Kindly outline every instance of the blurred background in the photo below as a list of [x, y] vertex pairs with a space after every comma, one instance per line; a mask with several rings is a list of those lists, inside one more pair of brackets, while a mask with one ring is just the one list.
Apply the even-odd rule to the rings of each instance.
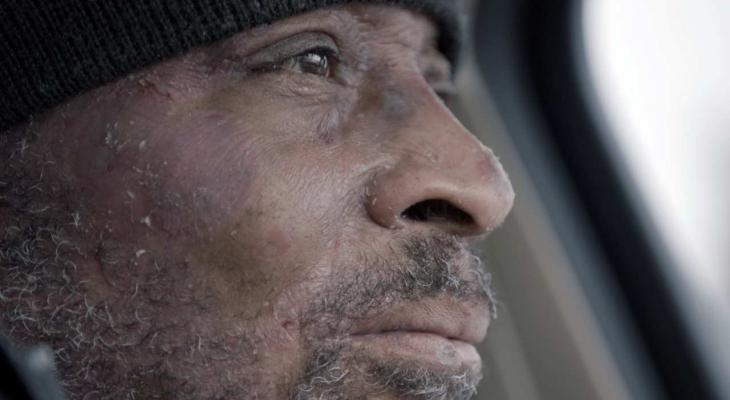
[[730, 0], [576, 0], [572, 1], [482, 0], [468, 2], [470, 44], [457, 79], [461, 93], [452, 106], [463, 122], [500, 156], [516, 188], [517, 200], [512, 216], [482, 249], [501, 299], [499, 314], [482, 349], [486, 375], [478, 398], [507, 400], [574, 399], [730, 399], [730, 97]]

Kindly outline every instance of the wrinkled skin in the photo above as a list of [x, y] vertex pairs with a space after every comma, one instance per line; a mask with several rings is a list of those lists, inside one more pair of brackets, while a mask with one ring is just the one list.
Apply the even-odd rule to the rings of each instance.
[[[6, 248], [18, 247], [23, 235], [34, 238], [28, 259], [7, 253], [3, 256], [2, 307], [5, 329], [20, 343], [49, 342], [56, 350], [60, 375], [71, 398], [279, 399], [290, 398], [458, 398], [456, 394], [444, 390], [431, 396], [393, 380], [401, 369], [432, 383], [450, 375], [478, 379], [479, 364], [445, 339], [440, 353], [425, 360], [416, 352], [353, 335], [403, 328], [412, 315], [434, 318], [449, 326], [475, 319], [467, 337], [479, 339], [487, 328], [490, 297], [476, 261], [465, 249], [504, 221], [513, 201], [512, 188], [496, 158], [455, 119], [437, 93], [450, 88], [449, 62], [436, 50], [436, 30], [430, 20], [406, 10], [375, 6], [347, 6], [289, 18], [198, 49], [74, 98], [7, 139], [5, 194], [10, 199], [8, 181], [32, 196], [1, 210]], [[332, 55], [327, 66], [294, 56], [322, 46]], [[405, 211], [430, 199], [450, 204], [416, 215]], [[409, 283], [399, 271], [429, 264]], [[450, 276], [434, 268], [451, 267]]]

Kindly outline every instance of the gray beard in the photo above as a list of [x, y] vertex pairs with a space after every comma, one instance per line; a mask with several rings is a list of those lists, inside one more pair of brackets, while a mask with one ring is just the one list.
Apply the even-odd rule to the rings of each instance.
[[[128, 276], [111, 273], [105, 275], [121, 295], [109, 300], [94, 302], [87, 296], [89, 283], [79, 279], [77, 260], [93, 257], [102, 260], [106, 268], [126, 269], [125, 262], [114, 250], [112, 245], [105, 244], [97, 255], [84, 255], [63, 233], [65, 224], [34, 225], [37, 220], [23, 225], [11, 225], [0, 233], [0, 327], [11, 339], [22, 345], [48, 344], [53, 350], [59, 378], [68, 399], [178, 399], [185, 400], [245, 398], [256, 391], [255, 355], [261, 337], [243, 321], [225, 331], [193, 330], [193, 318], [211, 313], [213, 306], [206, 292], [187, 288], [188, 283], [175, 281], [173, 275], [184, 275], [189, 266], [182, 264], [163, 264], [138, 275]], [[222, 371], [242, 371], [253, 371], [249, 374], [216, 373]]]
[[[445, 295], [467, 301], [489, 303], [492, 318], [496, 318], [496, 301], [490, 285], [490, 275], [483, 270], [479, 257], [473, 256], [467, 271], [455, 270], [451, 265], [455, 255], [464, 250], [458, 240], [445, 234], [425, 239], [408, 240], [401, 244], [406, 257], [398, 260], [362, 256], [360, 266], [344, 270], [328, 280], [334, 283], [323, 289], [303, 318], [302, 326], [325, 331], [312, 336], [322, 335], [322, 343], [337, 332], [346, 331], [347, 321], [366, 318], [402, 301], [411, 301]], [[366, 394], [389, 393], [416, 400], [474, 399], [481, 374], [467, 369], [446, 371], [434, 371], [414, 363], [378, 360], [350, 349], [345, 341], [328, 345], [313, 343], [314, 351], [305, 372], [291, 394], [290, 400], [327, 399], [366, 399]]]
[[466, 400], [475, 398], [477, 386], [481, 376], [469, 370], [446, 372], [435, 372], [429, 369], [405, 363], [389, 362], [373, 359], [363, 355], [356, 355], [349, 359], [342, 357], [344, 346], [321, 348], [315, 351], [304, 374], [290, 396], [290, 400], [342, 400], [367, 399], [371, 394], [384, 393], [396, 394], [400, 397], [416, 400]]
[[[78, 222], [72, 213], [63, 218], [24, 218], [6, 226], [0, 238], [0, 309], [4, 329], [14, 339], [24, 344], [48, 343], [54, 350], [59, 374], [69, 399], [204, 399], [267, 398], [258, 392], [255, 354], [262, 345], [262, 337], [244, 321], [226, 332], [189, 331], [191, 318], [211, 311], [205, 293], [192, 291], [172, 278], [191, 266], [164, 262], [142, 275], [125, 276], [126, 280], [110, 275], [110, 283], [127, 295], [121, 299], [93, 304], [86, 296], [86, 283], [75, 278], [78, 274], [77, 260], [95, 256], [103, 266], [123, 269], [112, 245], [101, 244], [94, 255], [84, 254], [63, 232]], [[353, 316], [367, 316], [400, 301], [447, 295], [471, 301], [490, 302], [494, 314], [493, 292], [489, 289], [489, 277], [476, 262], [470, 271], [451, 271], [450, 260], [459, 248], [455, 239], [445, 236], [428, 239], [413, 239], [400, 244], [405, 255], [396, 259], [369, 255], [360, 257], [359, 267], [345, 268], [343, 273], [333, 275], [300, 321], [301, 329], [336, 335]], [[474, 397], [479, 377], [472, 371], [434, 371], [414, 365], [372, 359], [352, 351], [344, 343], [332, 340], [333, 345], [323, 345], [325, 336], [318, 334], [309, 339], [311, 355], [306, 368], [291, 389], [290, 399], [357, 399], [373, 393], [387, 393], [413, 399], [468, 399]], [[251, 373], [226, 375], [219, 371], [241, 371], [241, 364]]]

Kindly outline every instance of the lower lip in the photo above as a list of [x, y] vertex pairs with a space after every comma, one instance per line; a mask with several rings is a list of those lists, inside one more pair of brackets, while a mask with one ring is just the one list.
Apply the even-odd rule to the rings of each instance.
[[449, 368], [478, 368], [481, 364], [481, 359], [474, 345], [460, 340], [450, 339], [432, 333], [401, 331], [358, 335], [352, 335], [353, 343], [367, 352], [366, 355], [387, 358], [398, 358]]

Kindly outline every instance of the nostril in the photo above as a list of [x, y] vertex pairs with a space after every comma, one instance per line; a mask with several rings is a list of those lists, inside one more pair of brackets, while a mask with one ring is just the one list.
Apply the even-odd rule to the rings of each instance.
[[474, 224], [474, 220], [472, 216], [445, 200], [426, 200], [415, 204], [406, 209], [401, 215], [404, 219], [420, 222], [447, 222], [462, 225], [470, 225]]

